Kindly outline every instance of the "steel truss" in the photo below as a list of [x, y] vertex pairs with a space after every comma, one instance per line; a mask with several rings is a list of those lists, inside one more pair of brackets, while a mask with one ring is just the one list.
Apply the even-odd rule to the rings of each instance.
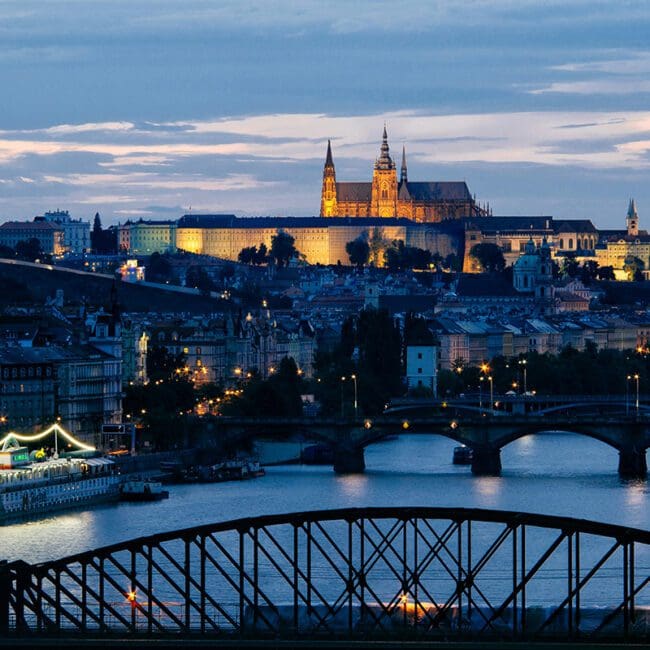
[[584, 640], [617, 638], [644, 640], [650, 639], [650, 532], [575, 519], [486, 510], [439, 508], [369, 508], [300, 513], [244, 519], [145, 537], [34, 566], [21, 562], [0, 564], [0, 634], [21, 636], [75, 633], [82, 635], [219, 635], [252, 638], [327, 638], [492, 639], [509, 640], [554, 638]]

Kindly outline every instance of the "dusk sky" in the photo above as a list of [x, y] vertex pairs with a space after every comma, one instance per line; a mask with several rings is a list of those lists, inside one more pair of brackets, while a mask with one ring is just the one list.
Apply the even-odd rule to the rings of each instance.
[[47, 210], [68, 209], [74, 217], [90, 218], [98, 210], [105, 225], [132, 218], [175, 218], [187, 212], [229, 212], [241, 215], [317, 215], [326, 142], [331, 138], [338, 180], [370, 180], [385, 121], [395, 158], [406, 144], [410, 180], [465, 180], [479, 202], [489, 202], [495, 215], [550, 215], [567, 218], [591, 218], [598, 227], [622, 227], [629, 198], [636, 197], [642, 228], [650, 228], [650, 2], [585, 0], [350, 1], [226, 0], [213, 2], [133, 0], [0, 2], [0, 219], [28, 219]]

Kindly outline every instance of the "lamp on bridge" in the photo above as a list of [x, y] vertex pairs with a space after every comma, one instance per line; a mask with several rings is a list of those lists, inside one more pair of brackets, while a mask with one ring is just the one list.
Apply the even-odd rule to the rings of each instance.
[[640, 376], [637, 372], [633, 375], [628, 375], [627, 378], [628, 381], [634, 379], [636, 384], [635, 389], [636, 387], [635, 404], [635, 409], [638, 416], [639, 410], [639, 384]]

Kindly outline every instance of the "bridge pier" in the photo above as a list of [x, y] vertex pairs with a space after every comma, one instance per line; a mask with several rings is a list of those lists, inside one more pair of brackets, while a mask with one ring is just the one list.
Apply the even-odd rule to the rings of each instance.
[[648, 471], [646, 453], [644, 448], [639, 449], [635, 447], [624, 447], [619, 450], [619, 462], [618, 471], [620, 476], [624, 478], [643, 478], [647, 477]]
[[471, 469], [473, 474], [478, 475], [491, 475], [496, 476], [500, 475], [502, 467], [500, 456], [500, 448], [488, 446], [475, 446], [473, 449], [473, 455]]
[[334, 450], [334, 471], [338, 474], [344, 474], [363, 473], [365, 470], [365, 464], [364, 449], [361, 447], [353, 447], [347, 446], [337, 446]]

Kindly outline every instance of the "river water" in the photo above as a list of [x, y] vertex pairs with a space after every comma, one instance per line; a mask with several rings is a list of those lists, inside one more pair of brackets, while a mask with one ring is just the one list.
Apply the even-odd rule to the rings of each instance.
[[502, 450], [503, 474], [499, 477], [474, 477], [468, 466], [454, 466], [451, 461], [454, 443], [439, 436], [405, 435], [396, 440], [373, 445], [366, 450], [366, 473], [362, 475], [336, 476], [331, 467], [290, 465], [268, 467], [266, 476], [250, 481], [209, 484], [169, 486], [171, 494], [168, 500], [152, 503], [118, 503], [59, 513], [38, 520], [2, 526], [0, 530], [0, 559], [34, 562], [49, 560], [145, 535], [248, 516], [348, 507], [377, 506], [449, 506], [486, 508], [578, 517], [648, 529], [650, 525], [649, 487], [646, 481], [622, 481], [617, 474], [618, 452], [603, 444], [577, 435], [554, 432], [522, 438]]

